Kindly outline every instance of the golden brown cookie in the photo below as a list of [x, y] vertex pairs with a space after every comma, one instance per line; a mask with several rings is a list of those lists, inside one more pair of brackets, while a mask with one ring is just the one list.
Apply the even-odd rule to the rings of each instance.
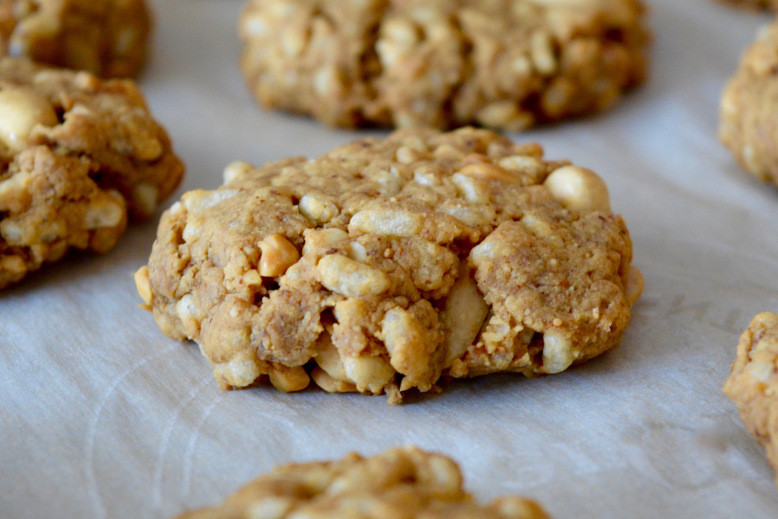
[[644, 10], [639, 0], [431, 0], [347, 0], [333, 3], [325, 0], [252, 0], [240, 20], [240, 34], [245, 44], [242, 66], [247, 85], [262, 106], [311, 115], [331, 126], [432, 126], [445, 129], [473, 124], [514, 131], [543, 123], [604, 110], [613, 104], [623, 91], [641, 83], [645, 76], [648, 35], [644, 25]]
[[38, 269], [43, 263], [60, 259], [70, 248], [106, 252], [114, 246], [124, 230], [128, 216], [141, 219], [151, 216], [159, 203], [174, 190], [183, 175], [183, 166], [173, 152], [166, 131], [151, 117], [140, 90], [129, 80], [100, 80], [88, 73], [42, 67], [25, 60], [0, 59], [0, 220], [0, 289], [23, 278], [27, 272]]
[[721, 108], [720, 139], [732, 152], [738, 163], [746, 170], [764, 182], [778, 184], [778, 109], [778, 77], [774, 74], [778, 63], [778, 22], [774, 22], [761, 30], [755, 43], [745, 51], [738, 70], [728, 83], [722, 95]]
[[174, 338], [195, 340], [214, 367], [214, 376], [224, 387], [245, 387], [267, 374], [274, 386], [286, 392], [306, 388], [310, 377], [327, 392], [388, 393], [390, 402], [398, 402], [404, 390], [431, 391], [442, 374], [463, 378], [506, 370], [528, 375], [557, 373], [617, 346], [630, 319], [630, 309], [643, 287], [639, 271], [631, 265], [631, 242], [623, 219], [610, 211], [607, 189], [596, 173], [566, 163], [544, 161], [538, 144], [517, 145], [493, 132], [468, 128], [449, 133], [421, 129], [397, 131], [384, 140], [366, 137], [316, 159], [292, 158], [257, 167], [235, 162], [225, 172], [225, 184], [215, 191], [189, 191], [163, 215], [149, 261], [136, 275], [137, 288], [164, 333]]
[[[732, 366], [732, 371], [723, 388], [724, 392], [736, 403], [745, 426], [766, 449], [768, 460], [778, 472], [778, 314], [766, 312], [756, 315], [741, 337], [737, 349], [737, 357]], [[778, 487], [778, 476], [775, 483]]]
[[479, 505], [463, 488], [463, 477], [456, 462], [442, 455], [425, 452], [415, 447], [393, 449], [368, 459], [353, 453], [338, 461], [315, 462], [282, 466], [251, 482], [231, 496], [219, 507], [185, 513], [177, 519], [283, 519], [287, 518], [326, 519], [387, 519], [408, 518], [433, 519], [550, 519], [537, 503], [525, 498], [517, 497], [501, 497], [486, 505]]
[[102, 77], [133, 77], [137, 75], [146, 57], [148, 37], [151, 25], [150, 15], [143, 0], [0, 0], [0, 55], [27, 58], [50, 65], [88, 71]]

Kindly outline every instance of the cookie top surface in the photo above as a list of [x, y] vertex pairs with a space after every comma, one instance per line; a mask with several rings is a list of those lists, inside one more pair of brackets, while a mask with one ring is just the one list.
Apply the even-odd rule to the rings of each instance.
[[393, 449], [370, 458], [364, 458], [357, 454], [350, 454], [341, 460], [289, 465], [280, 467], [248, 484], [231, 496], [219, 507], [185, 513], [177, 519], [235, 519], [265, 517], [281, 519], [295, 517], [317, 518], [378, 519], [411, 518], [446, 519], [478, 519], [483, 518], [506, 519], [545, 519], [549, 517], [539, 505], [525, 498], [513, 497], [500, 498], [487, 505], [478, 505], [463, 488], [463, 479], [457, 463], [442, 455], [429, 453], [414, 447]]
[[[306, 369], [318, 366], [313, 378], [325, 389], [388, 393], [393, 402], [408, 388], [430, 391], [443, 372], [460, 377], [503, 371], [556, 373], [618, 345], [642, 284], [637, 269], [630, 267], [631, 243], [622, 218], [610, 212], [607, 191], [601, 179], [589, 170], [542, 159], [542, 149], [536, 144], [517, 145], [493, 132], [468, 128], [449, 133], [426, 130], [401, 130], [382, 140], [369, 137], [341, 147], [317, 159], [289, 158], [257, 168], [237, 162], [225, 170], [226, 184], [215, 191], [192, 191], [163, 215], [148, 267], [138, 272], [138, 288], [163, 331], [172, 337], [194, 339], [214, 365], [216, 378], [227, 386], [244, 387], [266, 373], [277, 388], [299, 389], [307, 384]], [[297, 382], [280, 382], [278, 371]]]
[[778, 314], [766, 312], [756, 315], [741, 337], [737, 349], [737, 355], [732, 367], [730, 376], [723, 387], [724, 391], [737, 405], [746, 428], [766, 447], [768, 458], [778, 473]]
[[50, 65], [88, 71], [102, 77], [133, 77], [137, 75], [146, 57], [147, 43], [151, 25], [151, 19], [144, 0], [0, 0], [0, 55], [23, 57]]
[[719, 134], [721, 140], [732, 152], [735, 158], [743, 168], [764, 182], [778, 184], [778, 127], [775, 123], [778, 112], [778, 79], [773, 72], [778, 66], [778, 22], [774, 22], [760, 31], [756, 40], [743, 54], [738, 70], [729, 81], [722, 95]]
[[598, 111], [610, 106], [624, 90], [642, 82], [645, 72], [645, 49], [649, 38], [643, 23], [643, 6], [636, 0], [445, 0], [382, 0], [331, 2], [320, 0], [255, 0], [249, 3], [240, 21], [240, 33], [246, 45], [241, 63], [249, 87], [263, 106], [312, 115], [329, 125], [430, 126], [449, 128], [472, 124], [518, 131], [539, 122], [547, 122]]
[[102, 81], [88, 73], [42, 67], [25, 60], [0, 59], [0, 234], [0, 288], [22, 278], [27, 271], [36, 269], [45, 261], [58, 260], [70, 247], [104, 252], [112, 248], [125, 227], [127, 215], [140, 219], [151, 216], [161, 200], [168, 196], [179, 183], [183, 173], [183, 166], [173, 152], [166, 132], [151, 116], [140, 91], [132, 82], [124, 80]]

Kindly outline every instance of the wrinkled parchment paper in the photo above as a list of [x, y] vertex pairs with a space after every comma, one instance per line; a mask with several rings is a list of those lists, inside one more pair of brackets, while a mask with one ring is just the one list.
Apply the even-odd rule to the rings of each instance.
[[[614, 209], [624, 215], [635, 243], [635, 262], [644, 272], [647, 286], [621, 348], [558, 376], [529, 380], [516, 376], [499, 376], [452, 384], [443, 394], [401, 406], [387, 406], [384, 397], [326, 394], [316, 389], [287, 396], [268, 387], [229, 392], [219, 390], [196, 346], [171, 340], [160, 334], [150, 314], [140, 309], [131, 274], [147, 260], [157, 222], [132, 227], [115, 251], [105, 256], [74, 255], [0, 294], [0, 518], [165, 518], [189, 508], [216, 503], [245, 482], [278, 464], [342, 456], [353, 449], [369, 455], [410, 442], [451, 455], [461, 463], [469, 486], [480, 500], [516, 493], [536, 498], [557, 518], [778, 517], [778, 494], [762, 450], [744, 430], [734, 406], [720, 391], [733, 359], [738, 336], [757, 311], [778, 310], [778, 191], [743, 174], [716, 139], [719, 94], [741, 51], [770, 16], [738, 11], [709, 0], [653, 0], [651, 22], [656, 35], [650, 82], [605, 115], [511, 136], [518, 141], [540, 140], [550, 158], [568, 158], [601, 174], [609, 185]], [[217, 187], [223, 167], [236, 158], [259, 164], [291, 155], [317, 155], [364, 134], [330, 129], [304, 118], [260, 111], [246, 91], [236, 62], [240, 49], [234, 27], [243, 3], [237, 0], [157, 0], [155, 44], [150, 64], [140, 80], [156, 116], [167, 126], [189, 170], [182, 190]]]

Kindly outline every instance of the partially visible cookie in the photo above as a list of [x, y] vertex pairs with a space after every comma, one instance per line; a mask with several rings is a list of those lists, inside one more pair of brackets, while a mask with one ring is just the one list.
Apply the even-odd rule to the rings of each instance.
[[771, 9], [772, 10], [778, 10], [778, 0], [718, 0], [720, 1], [729, 4], [748, 9], [757, 10]]
[[393, 449], [367, 459], [353, 453], [338, 461], [315, 462], [282, 466], [251, 482], [231, 496], [219, 507], [193, 511], [180, 515], [177, 519], [284, 519], [288, 518], [325, 519], [393, 519], [399, 518], [442, 519], [550, 519], [542, 507], [529, 499], [518, 497], [501, 497], [486, 505], [479, 505], [463, 487], [463, 477], [456, 462], [443, 455], [425, 452], [415, 447]]
[[140, 90], [129, 80], [100, 80], [88, 73], [42, 67], [25, 60], [5, 58], [0, 61], [0, 289], [23, 278], [28, 272], [39, 268], [43, 263], [59, 259], [71, 248], [105, 252], [113, 247], [124, 230], [128, 216], [141, 219], [151, 216], [159, 203], [175, 189], [183, 175], [183, 165], [173, 152], [166, 132], [150, 115]]
[[332, 3], [325, 0], [252, 0], [240, 20], [240, 34], [245, 44], [242, 67], [248, 86], [262, 106], [311, 115], [331, 126], [432, 126], [444, 129], [472, 124], [514, 131], [542, 123], [605, 110], [619, 98], [622, 92], [641, 83], [645, 75], [648, 34], [644, 24], [644, 8], [638, 0], [584, 0], [574, 1], [504, 0], [350, 0]]
[[301, 390], [312, 380], [329, 392], [388, 393], [390, 402], [398, 402], [404, 390], [432, 391], [440, 376], [469, 377], [507, 370], [528, 375], [557, 373], [617, 346], [630, 319], [630, 308], [643, 288], [639, 270], [631, 266], [632, 244], [622, 218], [611, 212], [605, 183], [593, 172], [561, 162], [546, 161], [538, 144], [517, 145], [494, 132], [465, 128], [448, 134], [426, 129], [397, 131], [384, 140], [369, 137], [341, 147], [317, 159], [291, 158], [256, 168], [242, 162], [225, 170], [225, 185], [214, 191], [189, 191], [163, 215], [149, 261], [136, 275], [138, 290], [163, 332], [174, 338], [194, 340], [214, 366], [214, 376], [225, 387], [246, 387], [267, 374], [275, 387], [285, 391]]
[[0, 0], [0, 54], [27, 58], [50, 65], [88, 71], [103, 77], [133, 77], [137, 75], [146, 57], [148, 37], [151, 25], [151, 19], [144, 0]]
[[738, 70], [728, 83], [722, 95], [719, 136], [721, 140], [732, 152], [738, 163], [746, 170], [764, 182], [778, 184], [778, 77], [774, 74], [778, 63], [778, 22], [773, 22], [761, 30], [756, 41], [744, 53]]
[[[724, 392], [736, 403], [745, 426], [766, 449], [768, 460], [778, 472], [778, 314], [766, 312], [756, 315], [741, 337], [737, 349], [737, 356], [732, 366], [732, 371], [723, 388]], [[775, 484], [778, 486], [778, 475]]]

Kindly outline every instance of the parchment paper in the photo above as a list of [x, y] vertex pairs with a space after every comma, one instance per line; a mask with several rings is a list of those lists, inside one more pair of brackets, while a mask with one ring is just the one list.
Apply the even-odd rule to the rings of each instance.
[[[461, 463], [469, 486], [481, 501], [512, 492], [537, 498], [555, 518], [778, 517], [778, 494], [762, 449], [746, 432], [733, 405], [720, 391], [734, 356], [736, 339], [756, 312], [778, 309], [778, 191], [743, 174], [716, 138], [719, 93], [743, 50], [770, 16], [738, 11], [709, 0], [653, 0], [651, 24], [655, 32], [650, 82], [605, 115], [514, 135], [516, 141], [540, 140], [550, 158], [568, 158], [601, 174], [609, 185], [614, 209], [624, 215], [635, 243], [635, 262], [644, 272], [647, 286], [621, 348], [562, 375], [531, 380], [516, 376], [499, 376], [452, 384], [443, 394], [401, 406], [387, 406], [384, 397], [326, 394], [316, 389], [287, 396], [268, 387], [229, 392], [219, 390], [196, 346], [163, 337], [149, 313], [140, 310], [131, 274], [147, 260], [157, 221], [131, 228], [116, 250], [106, 256], [72, 255], [0, 295], [0, 517], [115, 518], [165, 518], [189, 508], [216, 503], [245, 482], [281, 463], [340, 457], [353, 449], [369, 455], [410, 442], [451, 455]], [[328, 129], [309, 119], [259, 110], [244, 87], [236, 61], [241, 48], [234, 29], [243, 1], [157, 0], [155, 45], [149, 66], [140, 80], [156, 116], [167, 126], [189, 170], [182, 190], [217, 187], [223, 167], [237, 158], [258, 164], [292, 155], [314, 156], [367, 133]]]

